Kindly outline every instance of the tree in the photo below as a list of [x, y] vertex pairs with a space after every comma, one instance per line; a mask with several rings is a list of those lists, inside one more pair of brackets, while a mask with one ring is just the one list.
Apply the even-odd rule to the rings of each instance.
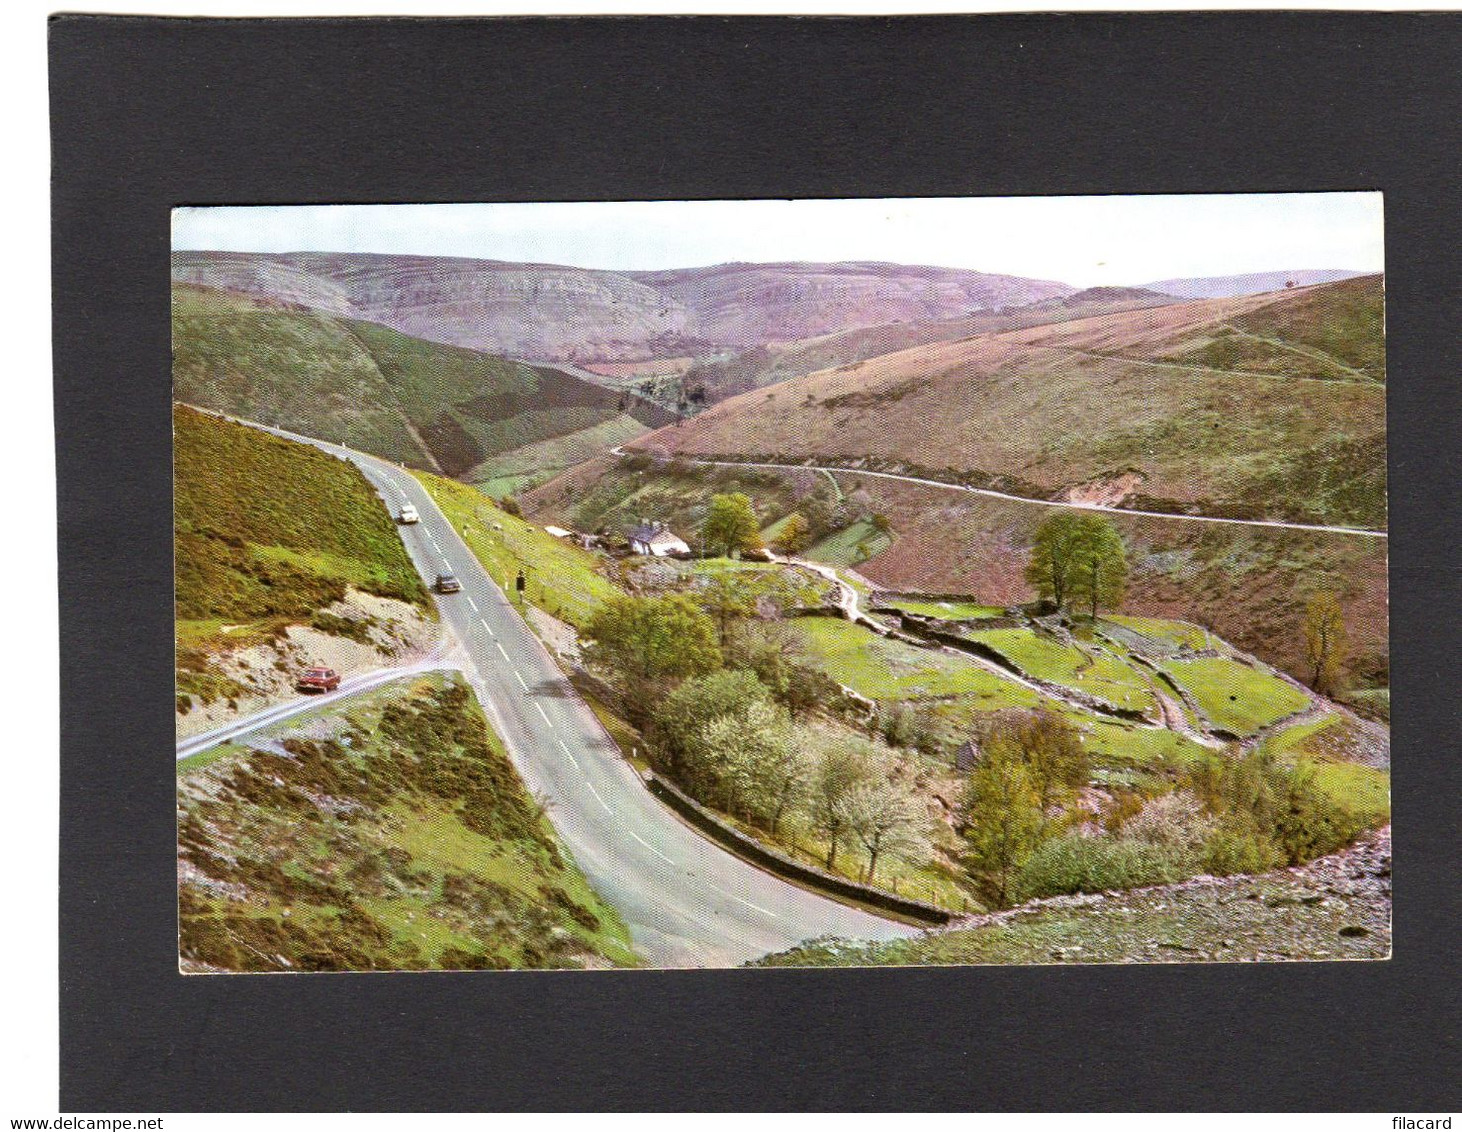
[[1063, 608], [1068, 596], [1069, 581], [1072, 573], [1076, 539], [1080, 532], [1080, 516], [1064, 510], [1048, 517], [1037, 530], [1025, 574], [1027, 582], [1035, 589], [1040, 599], [1052, 601], [1058, 610]]
[[670, 768], [688, 789], [697, 792], [689, 760], [691, 746], [700, 732], [715, 719], [743, 714], [752, 704], [770, 701], [768, 690], [749, 670], [724, 669], [685, 680], [659, 702], [653, 713], [655, 736]]
[[793, 512], [784, 522], [774, 541], [775, 548], [785, 553], [793, 554], [804, 548], [807, 544], [810, 527], [807, 519], [799, 512]]
[[1311, 670], [1311, 685], [1319, 694], [1330, 696], [1339, 690], [1339, 682], [1348, 642], [1348, 636], [1339, 600], [1333, 592], [1323, 591], [1314, 595], [1307, 604], [1304, 622], [1305, 659]]
[[713, 623], [690, 598], [678, 594], [660, 597], [614, 597], [599, 608], [585, 628], [590, 640], [585, 652], [592, 664], [612, 673], [642, 722], [647, 708], [660, 695], [667, 680], [704, 674], [718, 668], [722, 662]]
[[699, 730], [690, 745], [691, 756], [701, 771], [710, 798], [725, 811], [746, 818], [777, 832], [782, 818], [806, 778], [806, 766], [800, 746], [795, 740], [785, 707], [763, 700], [751, 703], [737, 713], [719, 716]]
[[1016, 875], [1039, 843], [1043, 822], [1038, 791], [1020, 748], [1008, 736], [997, 736], [985, 744], [983, 763], [972, 773], [965, 798], [965, 837], [968, 845], [970, 865], [981, 877], [995, 902], [1000, 905], [1008, 905]]
[[864, 878], [865, 883], [872, 883], [881, 854], [899, 856], [914, 863], [922, 863], [931, 853], [928, 815], [925, 805], [904, 786], [880, 776], [854, 784], [843, 794], [840, 805], [847, 828], [869, 856]]
[[853, 790], [874, 777], [877, 761], [873, 745], [864, 740], [848, 739], [827, 744], [817, 753], [808, 791], [809, 818], [813, 829], [828, 839], [828, 850], [824, 865], [830, 870], [835, 867], [838, 849], [851, 833], [847, 798]]
[[721, 573], [707, 579], [697, 595], [700, 603], [717, 624], [721, 647], [726, 648], [731, 623], [737, 619], [749, 617], [756, 611], [755, 599], [743, 579], [731, 573]]
[[1094, 515], [1078, 516], [1075, 536], [1069, 545], [1071, 555], [1067, 587], [1072, 601], [1089, 607], [1091, 617], [1095, 621], [1099, 607], [1115, 608], [1124, 597], [1127, 572], [1126, 547], [1120, 534], [1107, 518]]
[[1039, 805], [1043, 814], [1054, 804], [1066, 802], [1089, 781], [1090, 771], [1088, 757], [1077, 729], [1064, 718], [1048, 710], [1037, 710], [1004, 734], [1021, 753], [1037, 795]]
[[761, 547], [758, 521], [750, 499], [744, 493], [733, 492], [713, 495], [707, 517], [702, 528], [702, 536], [706, 547], [718, 549], [728, 557], [734, 551], [756, 550]]

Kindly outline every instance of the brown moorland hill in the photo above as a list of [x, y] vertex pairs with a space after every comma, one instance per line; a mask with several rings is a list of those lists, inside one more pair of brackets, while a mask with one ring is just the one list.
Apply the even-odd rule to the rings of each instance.
[[310, 252], [277, 254], [182, 251], [173, 254], [173, 280], [245, 295], [266, 297], [386, 325], [411, 336], [512, 357], [577, 362], [632, 361], [731, 350], [895, 321], [938, 318], [1059, 297], [1076, 290], [1066, 284], [958, 269], [874, 263], [742, 263], [654, 272], [615, 271], [451, 257]]
[[[688, 455], [825, 461], [991, 486], [1038, 498], [1058, 498], [1094, 482], [1128, 476], [1127, 505], [1144, 509], [1370, 527], [1385, 526], [1385, 397], [1383, 385], [1360, 369], [1366, 351], [1349, 347], [1338, 358], [1312, 343], [1365, 343], [1380, 296], [1380, 277], [1248, 297], [1175, 304], [925, 345], [820, 372], [726, 400], [689, 422], [644, 437], [635, 448]], [[1204, 352], [1231, 338], [1246, 343], [1232, 369]]]

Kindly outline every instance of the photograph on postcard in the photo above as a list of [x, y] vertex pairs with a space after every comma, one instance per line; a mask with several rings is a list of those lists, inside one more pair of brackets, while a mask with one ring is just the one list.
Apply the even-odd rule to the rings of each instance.
[[1383, 223], [1380, 193], [181, 207], [172, 216], [179, 964], [184, 973], [1382, 960], [1391, 954], [1389, 700]]

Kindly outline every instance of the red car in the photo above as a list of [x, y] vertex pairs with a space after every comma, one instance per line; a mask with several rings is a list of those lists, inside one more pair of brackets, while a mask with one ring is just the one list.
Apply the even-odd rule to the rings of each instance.
[[341, 678], [333, 669], [322, 667], [315, 667], [306, 670], [298, 679], [296, 685], [297, 689], [301, 691], [326, 692], [336, 690], [340, 686]]

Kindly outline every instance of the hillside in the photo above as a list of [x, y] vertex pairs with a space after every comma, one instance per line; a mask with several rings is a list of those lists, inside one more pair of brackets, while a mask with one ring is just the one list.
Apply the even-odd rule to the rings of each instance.
[[[753, 500], [768, 531], [795, 509], [812, 518], [825, 513], [835, 531], [806, 553], [841, 565], [850, 561], [838, 548], [869, 552], [855, 566], [869, 581], [886, 590], [969, 594], [997, 606], [1013, 605], [1033, 599], [1024, 572], [1035, 530], [1051, 510], [1034, 503], [998, 499], [854, 473], [837, 473], [835, 494], [827, 477], [811, 472], [653, 464], [642, 457], [588, 461], [523, 494], [522, 501], [537, 520], [581, 529], [622, 531], [645, 515], [665, 522], [685, 537], [699, 529], [714, 492], [743, 491]], [[1315, 588], [1334, 589], [1340, 596], [1351, 638], [1351, 677], [1358, 686], [1387, 683], [1387, 556], [1385, 540], [1287, 529], [1197, 523], [1116, 513], [1111, 517], [1128, 544], [1131, 567], [1126, 610], [1207, 624], [1240, 647], [1294, 674], [1303, 675], [1301, 622], [1306, 599]], [[883, 536], [866, 521], [875, 514], [886, 517], [892, 537]]]
[[1391, 851], [1389, 827], [1349, 849], [1303, 866], [1259, 875], [1222, 878], [1207, 877], [1129, 892], [1060, 897], [1035, 902], [1011, 911], [975, 917], [955, 927], [881, 945], [824, 939], [759, 961], [754, 966], [851, 966], [1025, 963], [1196, 962], [1379, 959], [1391, 956]]
[[1235, 297], [1285, 289], [1290, 284], [1297, 287], [1334, 282], [1355, 277], [1363, 273], [1339, 269], [1302, 269], [1291, 271], [1254, 273], [1238, 275], [1160, 280], [1144, 284], [1145, 288], [1182, 298], [1191, 299]]
[[[316, 450], [177, 405], [174, 412], [175, 507], [175, 569], [179, 708], [184, 714], [222, 700], [270, 696], [292, 668], [303, 667], [340, 637], [345, 654], [365, 660], [415, 644], [428, 608], [427, 595], [386, 510], [363, 476], [352, 466]], [[237, 655], [254, 650], [268, 655], [249, 667], [236, 663]]]
[[755, 346], [773, 339], [799, 339], [838, 330], [903, 320], [937, 318], [1058, 297], [1075, 290], [1063, 284], [963, 270], [883, 264], [730, 264], [663, 272], [616, 272], [560, 266], [437, 257], [323, 253], [269, 254], [177, 251], [173, 258], [173, 280], [380, 323], [415, 337], [516, 357], [571, 361], [635, 360]]
[[[677, 380], [648, 382], [650, 389], [670, 389], [676, 398], [683, 393], [690, 406], [710, 405], [731, 396], [820, 370], [844, 365], [920, 345], [993, 332], [1174, 303], [1173, 297], [1133, 288], [1094, 288], [1040, 301], [949, 318], [886, 323], [789, 342], [774, 342], [730, 355], [696, 362]], [[663, 392], [658, 399], [673, 403]]]
[[567, 853], [538, 802], [530, 795], [472, 694], [459, 678], [414, 677], [252, 737], [248, 744], [226, 744], [179, 764], [178, 801], [179, 948], [184, 972], [549, 968], [636, 965], [627, 930], [613, 909], [599, 898]]
[[347, 444], [393, 460], [457, 475], [468, 473], [481, 461], [517, 448], [604, 424], [626, 414], [653, 428], [668, 422], [673, 415], [628, 393], [618, 393], [550, 368], [535, 367], [488, 354], [414, 338], [381, 325], [186, 284], [173, 286], [174, 396], [189, 403]]
[[[725, 400], [689, 422], [643, 437], [634, 447], [670, 454], [797, 461], [816, 459], [846, 466], [908, 472], [1049, 499], [1124, 479], [1119, 497], [1142, 509], [1373, 527], [1385, 524], [1385, 392], [1375, 368], [1374, 321], [1382, 296], [1379, 276], [1362, 280], [1251, 297], [1169, 305], [919, 346], [817, 373]], [[1215, 345], [1237, 337], [1244, 343], [1231, 369], [1216, 364]]]

